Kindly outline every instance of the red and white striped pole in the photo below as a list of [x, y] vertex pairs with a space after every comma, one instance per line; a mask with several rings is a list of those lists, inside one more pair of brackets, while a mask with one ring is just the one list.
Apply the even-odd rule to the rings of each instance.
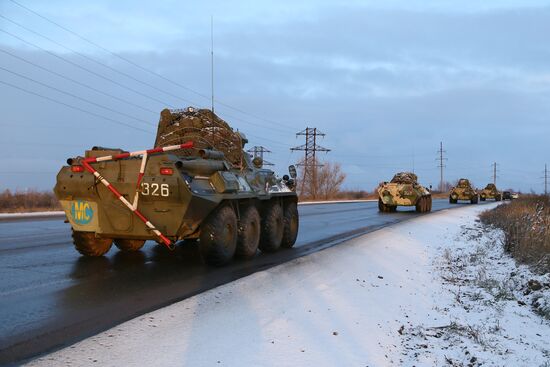
[[[81, 162], [84, 168], [91, 173], [105, 186], [130, 210], [170, 249], [174, 250], [174, 244], [153, 225], [137, 208], [138, 198], [138, 189], [144, 174], [147, 157], [153, 154], [183, 149], [189, 149], [193, 147], [193, 142], [190, 141], [183, 144], [155, 148], [147, 150], [138, 151], [100, 157], [95, 157], [82, 159]], [[94, 163], [123, 159], [138, 156], [143, 156], [141, 165], [137, 180], [136, 195], [133, 205], [110, 183], [96, 170], [90, 165]]]

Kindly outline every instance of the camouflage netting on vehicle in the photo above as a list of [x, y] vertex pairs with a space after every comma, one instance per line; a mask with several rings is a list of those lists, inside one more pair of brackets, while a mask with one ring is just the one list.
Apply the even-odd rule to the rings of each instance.
[[391, 183], [405, 184], [409, 184], [416, 183], [418, 179], [416, 175], [414, 173], [408, 172], [400, 172], [396, 174], [395, 174], [391, 181]]
[[178, 151], [177, 154], [184, 156], [197, 156], [200, 149], [214, 149], [223, 152], [227, 161], [237, 167], [241, 167], [243, 163], [243, 137], [239, 132], [235, 132], [227, 123], [211, 111], [207, 109], [197, 109], [190, 107], [182, 110], [171, 110], [165, 109], [161, 111], [155, 144], [155, 147], [162, 147], [172, 145], [182, 144], [188, 141], [193, 141], [195, 149]]
[[485, 189], [490, 190], [496, 190], [496, 188], [495, 184], [491, 183], [489, 183], [485, 188]]
[[457, 186], [462, 188], [466, 188], [470, 186], [469, 180], [465, 179], [460, 179], [458, 182]]

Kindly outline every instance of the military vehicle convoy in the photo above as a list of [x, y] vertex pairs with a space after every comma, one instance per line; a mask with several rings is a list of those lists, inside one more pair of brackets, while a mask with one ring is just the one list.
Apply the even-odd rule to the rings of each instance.
[[470, 201], [471, 204], [478, 204], [478, 196], [477, 192], [471, 185], [469, 179], [460, 178], [456, 186], [451, 189], [449, 197], [449, 204], [456, 204], [460, 200], [465, 200]]
[[497, 188], [495, 184], [491, 183], [489, 183], [484, 189], [480, 191], [479, 196], [481, 201], [485, 201], [488, 199], [493, 199], [496, 201], [501, 201], [502, 199], [502, 194]]
[[382, 182], [377, 189], [378, 195], [378, 207], [380, 212], [395, 212], [398, 206], [415, 206], [418, 213], [431, 212], [432, 206], [432, 197], [429, 189], [418, 184], [418, 178], [414, 173], [406, 172], [400, 172], [395, 175], [390, 182]]
[[292, 178], [286, 175], [280, 180], [271, 170], [262, 168], [262, 161], [252, 159], [243, 149], [247, 141], [244, 135], [234, 130], [210, 110], [189, 108], [181, 110], [162, 110], [154, 149], [129, 153], [121, 149], [96, 147], [86, 151], [84, 157], [70, 158], [58, 174], [54, 190], [72, 227], [73, 244], [81, 254], [87, 256], [103, 256], [113, 244], [123, 251], [138, 251], [147, 240], [154, 240], [173, 249], [177, 240], [198, 240], [198, 248], [205, 262], [217, 265], [225, 264], [234, 257], [251, 258], [259, 251], [272, 253], [280, 248], [291, 248], [296, 241], [299, 225], [295, 187], [295, 168], [289, 167]]

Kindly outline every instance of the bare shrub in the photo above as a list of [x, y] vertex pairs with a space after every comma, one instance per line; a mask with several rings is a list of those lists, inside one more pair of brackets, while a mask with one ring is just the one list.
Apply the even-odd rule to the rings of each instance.
[[485, 224], [494, 226], [503, 230], [505, 235], [504, 244], [504, 249], [520, 262], [532, 265], [535, 270], [542, 273], [550, 272], [550, 199], [546, 196], [528, 195], [515, 200], [507, 205], [501, 205], [491, 210], [483, 212], [480, 216], [481, 221]]
[[52, 191], [45, 191], [29, 190], [12, 192], [7, 189], [0, 193], [0, 212], [22, 212], [31, 211], [50, 210], [61, 209], [59, 204]]

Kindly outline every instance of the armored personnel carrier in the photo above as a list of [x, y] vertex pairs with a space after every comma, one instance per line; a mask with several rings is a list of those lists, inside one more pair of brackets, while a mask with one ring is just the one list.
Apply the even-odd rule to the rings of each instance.
[[414, 173], [406, 172], [400, 172], [395, 175], [389, 183], [385, 182], [381, 183], [377, 189], [379, 198], [378, 203], [379, 211], [384, 212], [395, 212], [398, 206], [415, 206], [417, 212], [423, 213], [431, 211], [432, 205], [432, 199], [430, 190], [418, 184], [418, 178]]
[[488, 199], [495, 199], [493, 200], [498, 201], [502, 200], [502, 194], [497, 188], [495, 184], [491, 183], [490, 183], [480, 192], [479, 196], [481, 201], [484, 201]]
[[456, 186], [451, 189], [449, 197], [449, 203], [456, 204], [460, 200], [465, 200], [470, 201], [471, 204], [478, 204], [478, 196], [477, 192], [471, 185], [469, 179], [460, 178]]
[[296, 169], [290, 167], [292, 178], [286, 175], [281, 179], [276, 177], [273, 171], [262, 168], [262, 160], [253, 160], [243, 149], [247, 141], [244, 135], [234, 130], [210, 110], [189, 108], [182, 110], [162, 110], [154, 149], [132, 152], [111, 148], [95, 147], [86, 151], [83, 157], [70, 158], [58, 174], [54, 190], [72, 227], [74, 245], [81, 254], [87, 256], [103, 256], [113, 244], [123, 251], [138, 251], [147, 240], [154, 240], [172, 249], [179, 240], [197, 240], [201, 255], [207, 263], [219, 265], [226, 263], [234, 257], [252, 258], [259, 250], [272, 253], [280, 248], [291, 248], [296, 240], [299, 224], [294, 178]]

